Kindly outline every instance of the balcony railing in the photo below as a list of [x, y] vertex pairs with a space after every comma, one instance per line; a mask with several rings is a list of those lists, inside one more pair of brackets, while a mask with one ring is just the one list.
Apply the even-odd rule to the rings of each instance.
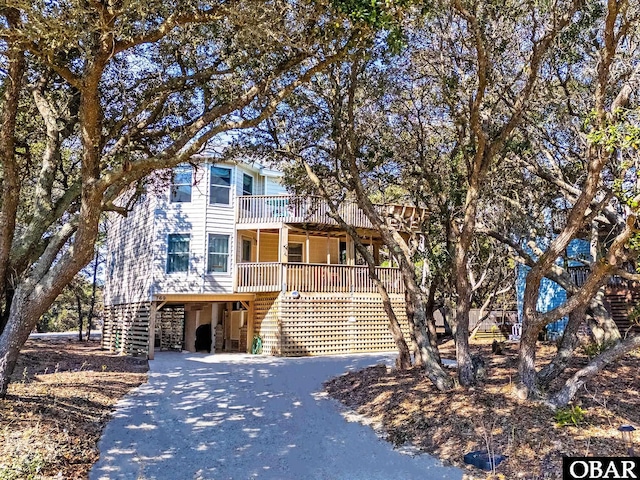
[[[312, 223], [330, 225], [337, 225], [336, 221], [329, 216], [330, 209], [327, 203], [319, 197], [304, 197], [281, 195], [254, 195], [238, 197], [237, 218], [237, 224], [304, 223]], [[384, 216], [390, 215], [398, 221], [402, 220], [409, 228], [413, 228], [422, 220], [425, 210], [409, 206], [389, 205], [376, 205], [378, 212]], [[372, 228], [372, 224], [355, 202], [345, 202], [339, 206], [339, 213], [342, 219], [349, 225], [360, 228]]]
[[[374, 280], [370, 278], [368, 268], [364, 266], [288, 263], [268, 262], [270, 263], [241, 263], [237, 265], [237, 292], [264, 292], [285, 290], [292, 291], [322, 293], [352, 292], [357, 293], [374, 293], [378, 291]], [[376, 273], [387, 289], [388, 293], [403, 293], [405, 288], [398, 268], [376, 267]]]

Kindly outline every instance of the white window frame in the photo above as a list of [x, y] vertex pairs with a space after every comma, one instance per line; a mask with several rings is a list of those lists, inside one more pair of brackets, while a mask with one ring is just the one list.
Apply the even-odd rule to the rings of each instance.
[[[209, 171], [209, 204], [217, 206], [231, 207], [233, 202], [232, 194], [234, 182], [234, 177], [233, 168], [224, 166], [211, 165]], [[213, 179], [212, 173], [214, 168], [223, 169], [229, 171], [229, 185], [221, 185], [212, 183]], [[219, 188], [223, 188], [228, 189], [228, 203], [222, 203], [214, 202], [211, 193], [213, 187]]]
[[[188, 274], [190, 270], [191, 252], [192, 243], [191, 240], [191, 235], [188, 233], [172, 233], [167, 235], [167, 243], [166, 258], [165, 273], [169, 275], [178, 274]], [[169, 259], [171, 254], [170, 249], [171, 242], [170, 241], [171, 236], [175, 236], [179, 235], [184, 236], [188, 239], [187, 264], [187, 270], [169, 271], [169, 266], [170, 264]], [[172, 254], [175, 255], [176, 253]]]
[[[171, 175], [171, 181], [169, 195], [169, 199], [170, 203], [190, 203], [192, 199], [193, 173], [194, 175], [193, 167], [189, 164], [181, 164], [173, 168]], [[174, 189], [177, 187], [183, 187], [188, 185], [189, 189], [189, 199], [180, 201], [174, 199]], [[176, 171], [181, 169], [184, 170], [189, 169], [190, 178], [188, 183], [176, 183], [175, 181]]]
[[[206, 267], [206, 271], [208, 275], [228, 275], [231, 269], [230, 266], [231, 248], [230, 250], [231, 242], [231, 235], [225, 234], [212, 233], [208, 233], [207, 238], [207, 248]], [[210, 269], [210, 256], [212, 253], [216, 255], [226, 255], [226, 271], [215, 271]], [[227, 243], [227, 253], [213, 252], [210, 251], [212, 243], [211, 241], [212, 237], [226, 237]]]

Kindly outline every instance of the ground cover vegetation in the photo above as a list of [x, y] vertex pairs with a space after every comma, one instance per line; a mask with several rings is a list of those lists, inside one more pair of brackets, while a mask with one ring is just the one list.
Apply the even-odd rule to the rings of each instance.
[[[562, 456], [627, 456], [628, 447], [618, 430], [619, 425], [640, 423], [637, 400], [640, 384], [636, 372], [640, 365], [640, 355], [636, 352], [627, 356], [607, 370], [607, 374], [578, 391], [572, 406], [554, 411], [536, 403], [524, 404], [510, 393], [517, 376], [518, 353], [516, 344], [506, 345], [502, 355], [492, 355], [490, 342], [472, 342], [472, 346], [483, 353], [487, 359], [488, 381], [469, 390], [459, 388], [444, 392], [438, 391], [428, 379], [416, 368], [403, 371], [392, 370], [383, 365], [345, 374], [326, 383], [325, 387], [328, 393], [342, 402], [349, 409], [343, 414], [351, 421], [360, 421], [372, 426], [397, 448], [407, 448], [431, 453], [449, 464], [465, 469], [468, 478], [498, 480], [516, 479], [539, 480], [556, 480], [562, 478]], [[464, 454], [479, 450], [508, 457], [492, 471], [483, 472], [464, 463]], [[588, 363], [589, 358], [581, 348], [572, 365], [557, 381], [561, 382]], [[554, 358], [556, 347], [551, 342], [540, 346], [537, 357], [539, 367]], [[455, 348], [450, 341], [440, 346], [443, 356], [455, 355]]]
[[116, 402], [130, 390], [146, 380], [147, 364], [145, 360], [114, 355], [100, 350], [98, 342], [81, 342], [77, 340], [58, 339], [54, 340], [29, 340], [24, 346], [7, 393], [6, 401], [0, 402], [0, 480], [12, 480], [54, 478], [77, 479], [86, 478], [91, 467], [99, 457], [97, 445], [103, 429], [110, 418]]

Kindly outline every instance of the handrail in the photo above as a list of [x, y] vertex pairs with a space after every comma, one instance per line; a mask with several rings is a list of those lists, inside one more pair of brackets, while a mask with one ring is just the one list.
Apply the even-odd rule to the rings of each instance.
[[[363, 293], [377, 293], [376, 282], [369, 275], [368, 267], [347, 265], [292, 263], [266, 262], [264, 263], [238, 263], [237, 268], [237, 292], [243, 292], [292, 291], [322, 293], [336, 293], [340, 292]], [[389, 293], [404, 293], [404, 286], [399, 268], [389, 267], [375, 267], [376, 273]]]
[[[283, 223], [313, 223], [329, 225], [337, 225], [336, 221], [329, 216], [330, 210], [329, 205], [322, 198], [315, 196], [303, 197], [291, 195], [249, 195], [251, 196], [238, 196], [236, 217], [239, 224], [251, 223], [256, 224]], [[410, 206], [390, 205], [375, 205], [378, 211], [382, 216], [392, 214], [402, 219], [412, 228], [421, 221], [425, 214], [425, 210]], [[355, 202], [344, 202], [339, 207], [339, 213], [346, 223], [355, 227], [372, 229], [373, 226], [369, 219]]]

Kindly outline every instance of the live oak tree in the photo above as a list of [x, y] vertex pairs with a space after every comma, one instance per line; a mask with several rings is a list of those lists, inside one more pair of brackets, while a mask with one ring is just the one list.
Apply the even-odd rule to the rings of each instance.
[[185, 162], [211, 140], [231, 130], [254, 126], [274, 112], [280, 102], [326, 66], [346, 55], [363, 34], [323, 2], [189, 1], [118, 2], [94, 0], [47, 2], [7, 0], [0, 9], [0, 172], [0, 303], [3, 321], [0, 327], [0, 397], [4, 396], [20, 349], [38, 320], [62, 290], [92, 258], [100, 217], [106, 211], [127, 212], [127, 206], [117, 203], [121, 193], [141, 186], [152, 171]]
[[571, 25], [581, 5], [578, 1], [560, 2], [549, 8], [535, 4], [521, 3], [494, 4], [485, 2], [452, 1], [431, 3], [425, 15], [416, 17], [406, 28], [408, 49], [412, 50], [409, 69], [413, 69], [415, 78], [429, 86], [432, 94], [426, 100], [431, 111], [430, 127], [449, 134], [436, 145], [442, 161], [454, 164], [458, 189], [449, 192], [460, 196], [453, 202], [450, 223], [452, 275], [454, 282], [456, 312], [453, 324], [455, 335], [459, 382], [466, 386], [475, 383], [475, 369], [469, 349], [469, 314], [474, 291], [469, 267], [471, 263], [470, 253], [476, 238], [477, 217], [484, 212], [480, 209], [483, 195], [490, 195], [491, 191], [486, 190], [497, 164], [508, 155], [513, 146], [512, 141], [535, 101], [541, 72], [549, 62], [556, 39]]
[[[621, 269], [623, 263], [637, 260], [638, 214], [638, 118], [632, 101], [639, 84], [637, 63], [638, 11], [635, 5], [622, 1], [592, 5], [591, 16], [578, 37], [591, 39], [591, 43], [576, 42], [559, 53], [553, 66], [554, 76], [548, 79], [537, 121], [531, 123], [525, 135], [537, 146], [522, 159], [522, 166], [554, 188], [563, 206], [563, 220], [559, 233], [550, 238], [547, 246], [533, 251], [534, 261], [528, 274], [524, 296], [523, 336], [521, 341], [519, 362], [520, 382], [519, 394], [523, 397], [540, 398], [540, 386], [546, 386], [562, 371], [577, 344], [577, 331], [588, 310], [592, 311], [594, 331], [602, 331], [604, 351], [585, 368], [574, 375], [557, 391], [547, 395], [551, 404], [557, 406], [566, 404], [582, 384], [616, 358], [640, 344], [640, 339], [631, 336], [623, 340], [602, 311], [602, 287], [613, 273], [630, 276]], [[536, 305], [542, 277], [560, 273], [556, 263], [570, 242], [586, 230], [592, 245], [592, 258], [588, 263], [590, 272], [581, 288], [563, 284], [569, 294], [566, 303], [549, 312], [537, 312]], [[538, 373], [535, 368], [536, 339], [539, 331], [547, 324], [564, 316], [569, 318], [563, 341], [555, 359]], [[607, 232], [606, 238], [601, 240], [603, 230]]]

